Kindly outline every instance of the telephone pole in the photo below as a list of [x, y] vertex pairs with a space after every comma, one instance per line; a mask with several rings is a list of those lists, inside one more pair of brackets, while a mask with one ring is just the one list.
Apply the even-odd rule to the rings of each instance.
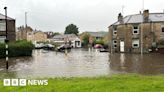
[[25, 12], [25, 28], [27, 28], [27, 12]]

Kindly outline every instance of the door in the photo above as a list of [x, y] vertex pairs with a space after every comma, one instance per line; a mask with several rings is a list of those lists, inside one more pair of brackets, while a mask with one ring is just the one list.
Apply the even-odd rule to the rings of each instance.
[[120, 41], [120, 52], [125, 52], [125, 45], [124, 41]]

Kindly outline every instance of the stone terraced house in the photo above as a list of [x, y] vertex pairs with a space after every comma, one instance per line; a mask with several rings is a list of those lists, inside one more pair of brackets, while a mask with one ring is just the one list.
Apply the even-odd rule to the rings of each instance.
[[149, 10], [144, 10], [143, 13], [136, 14], [132, 15], [129, 15], [125, 17], [123, 17], [121, 13], [118, 16], [118, 21], [108, 27], [109, 29], [109, 47], [111, 52], [125, 52], [138, 53], [143, 52], [147, 53], [153, 50], [153, 48], [158, 48], [162, 43], [164, 46], [164, 13], [149, 13]]

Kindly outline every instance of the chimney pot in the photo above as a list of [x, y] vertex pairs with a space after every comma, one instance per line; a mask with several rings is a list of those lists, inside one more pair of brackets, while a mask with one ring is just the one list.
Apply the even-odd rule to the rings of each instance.
[[148, 22], [149, 18], [149, 10], [144, 10], [143, 15], [144, 22]]
[[118, 15], [118, 20], [122, 25], [123, 21], [123, 16], [120, 12]]

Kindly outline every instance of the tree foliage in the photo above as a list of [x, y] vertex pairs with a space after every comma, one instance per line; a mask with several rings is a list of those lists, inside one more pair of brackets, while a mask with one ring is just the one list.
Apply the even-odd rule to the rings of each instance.
[[82, 42], [83, 46], [88, 46], [89, 42], [90, 35], [89, 34], [85, 34], [83, 37], [82, 41], [83, 43]]
[[78, 32], [78, 27], [77, 26], [73, 24], [69, 24], [66, 28], [64, 33], [67, 34], [73, 34], [78, 35], [79, 31]]

